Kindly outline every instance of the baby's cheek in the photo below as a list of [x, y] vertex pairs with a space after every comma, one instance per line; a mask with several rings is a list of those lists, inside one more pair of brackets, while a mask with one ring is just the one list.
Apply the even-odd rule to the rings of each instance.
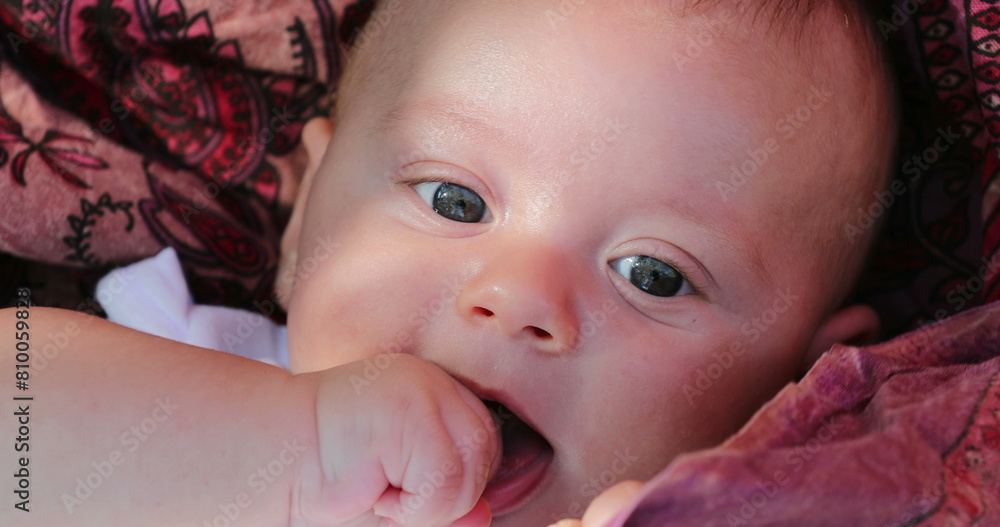
[[[330, 295], [316, 295], [321, 298], [310, 298], [306, 295], [291, 305], [288, 318], [287, 335], [290, 365], [293, 373], [299, 373], [323, 370], [362, 358], [363, 346], [357, 345], [359, 328], [350, 320], [344, 318], [344, 314], [338, 304], [330, 302]], [[357, 356], [351, 356], [350, 350], [357, 350]]]
[[710, 354], [703, 363], [689, 372], [687, 380], [681, 388], [681, 401], [692, 408], [695, 421], [704, 421], [706, 430], [712, 430], [712, 436], [705, 438], [710, 443], [718, 443], [734, 433], [782, 387], [792, 380], [792, 375], [795, 369], [795, 361], [778, 352], [775, 346], [748, 343], [744, 340], [735, 339]]
[[454, 282], [427, 278], [432, 274], [408, 264], [414, 260], [384, 251], [367, 249], [352, 252], [354, 261], [365, 263], [345, 266], [335, 261], [302, 285], [301, 295], [297, 296], [289, 311], [288, 339], [291, 363], [294, 371], [316, 371], [355, 361], [370, 359], [380, 354], [413, 352], [427, 330], [453, 310], [453, 287], [439, 284]]
[[740, 428], [762, 402], [756, 394], [762, 365], [756, 358], [760, 354], [744, 346], [740, 340], [731, 338], [704, 339], [699, 342], [689, 342], [685, 353], [674, 353], [669, 362], [671, 367], [656, 389], [666, 396], [662, 403], [663, 412], [668, 416], [669, 436], [674, 438], [673, 445], [679, 452], [715, 446]]

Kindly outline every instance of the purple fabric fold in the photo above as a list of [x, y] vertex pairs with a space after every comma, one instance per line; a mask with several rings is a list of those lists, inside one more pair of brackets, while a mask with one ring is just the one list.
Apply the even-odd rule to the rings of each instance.
[[826, 353], [799, 383], [786, 387], [737, 434], [718, 448], [681, 456], [651, 481], [629, 509], [608, 527], [665, 526], [825, 526], [1000, 525], [1000, 302], [954, 316], [876, 346], [862, 348], [839, 346]]

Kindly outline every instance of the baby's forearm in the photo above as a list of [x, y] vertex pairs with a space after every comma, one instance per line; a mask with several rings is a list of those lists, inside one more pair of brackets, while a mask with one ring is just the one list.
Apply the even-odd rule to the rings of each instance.
[[0, 464], [5, 480], [0, 488], [21, 489], [20, 495], [7, 491], [0, 503], [0, 525], [41, 526], [266, 526], [285, 527], [289, 518], [291, 492], [301, 463], [316, 463], [315, 376], [294, 377], [278, 368], [218, 352], [196, 348], [157, 338], [78, 313], [31, 307], [28, 328], [32, 369], [26, 391], [17, 387], [16, 319], [15, 310], [0, 310], [0, 354], [0, 446]]

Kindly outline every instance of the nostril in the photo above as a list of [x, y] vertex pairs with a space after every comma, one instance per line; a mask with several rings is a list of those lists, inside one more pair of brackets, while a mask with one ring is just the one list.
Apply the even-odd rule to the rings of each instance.
[[535, 336], [543, 340], [548, 340], [553, 338], [550, 333], [540, 328], [534, 326], [530, 326], [530, 329], [534, 332]]
[[488, 318], [494, 316], [494, 312], [488, 309], [481, 307], [476, 306], [473, 310], [474, 314]]

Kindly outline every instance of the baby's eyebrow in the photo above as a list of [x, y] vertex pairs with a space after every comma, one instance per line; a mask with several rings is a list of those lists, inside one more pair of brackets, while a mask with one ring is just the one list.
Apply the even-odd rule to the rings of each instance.
[[[738, 225], [740, 220], [733, 217], [725, 206], [712, 208], [712, 212], [708, 215], [702, 212], [705, 208], [700, 203], [685, 199], [668, 198], [656, 200], [656, 204], [661, 210], [665, 209], [689, 222], [703, 227], [703, 231], [711, 237], [720, 245], [732, 248], [738, 255], [737, 262], [742, 267], [753, 274], [762, 284], [769, 285], [773, 284], [773, 278], [763, 260], [759, 246], [740, 237], [733, 237], [726, 227], [730, 225]], [[719, 221], [719, 215], [724, 216], [724, 221]]]
[[438, 124], [445, 123], [449, 126], [457, 129], [464, 134], [485, 139], [495, 144], [516, 145], [513, 135], [507, 131], [490, 123], [488, 119], [479, 116], [484, 112], [464, 103], [450, 104], [437, 99], [426, 99], [412, 104], [406, 104], [393, 109], [382, 116], [372, 125], [371, 132], [375, 137], [383, 137], [399, 130], [425, 125], [429, 119]]

